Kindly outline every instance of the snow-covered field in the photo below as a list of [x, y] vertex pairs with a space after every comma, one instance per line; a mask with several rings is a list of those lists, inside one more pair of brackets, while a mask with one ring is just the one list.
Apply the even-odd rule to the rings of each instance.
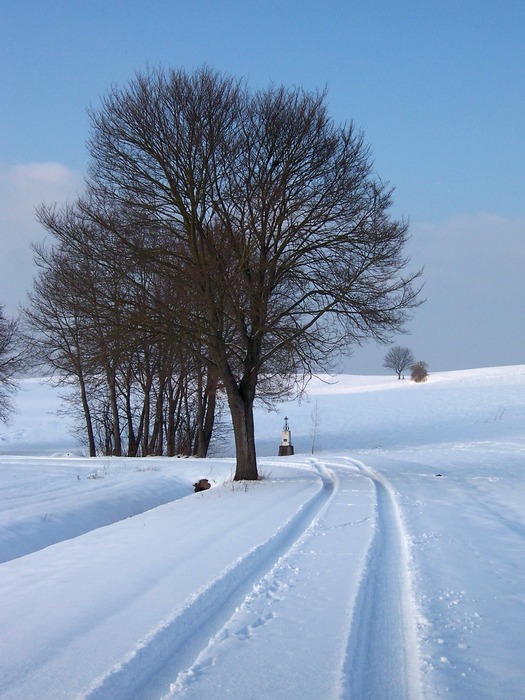
[[[56, 416], [57, 391], [35, 380], [27, 380], [17, 398], [18, 413], [0, 433], [0, 698], [17, 700], [169, 698], [257, 700], [458, 698], [516, 700], [525, 696], [525, 365], [433, 374], [424, 386], [390, 377], [342, 376], [337, 384], [311, 383], [307, 400], [280, 405], [278, 413], [257, 413], [261, 482], [232, 483], [233, 459], [82, 458], [68, 433], [67, 415]], [[276, 458], [284, 415], [289, 417], [296, 456]], [[192, 482], [207, 476], [214, 488], [194, 495]]]

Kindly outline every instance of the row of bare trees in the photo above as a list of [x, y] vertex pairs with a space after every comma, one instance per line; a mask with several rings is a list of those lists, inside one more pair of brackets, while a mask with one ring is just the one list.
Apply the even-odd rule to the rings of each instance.
[[[271, 400], [286, 391], [295, 377], [330, 368], [333, 359], [369, 337], [382, 342], [401, 329], [410, 310], [417, 305], [416, 273], [405, 273], [407, 224], [390, 218], [391, 190], [374, 176], [368, 147], [352, 124], [337, 126], [327, 113], [324, 95], [277, 87], [251, 92], [243, 82], [205, 68], [192, 73], [158, 70], [137, 76], [126, 88], [112, 90], [92, 116], [89, 179], [84, 197], [64, 209], [42, 208], [39, 219], [54, 238], [52, 249], [36, 251], [42, 270], [32, 295], [30, 317], [46, 361], [78, 382], [86, 424], [96, 450], [97, 429], [113, 453], [123, 451], [122, 434], [126, 434], [128, 453], [159, 451], [164, 440], [168, 454], [178, 449], [177, 440], [196, 440], [195, 451], [205, 453], [217, 387], [230, 410], [237, 456], [236, 479], [258, 479], [253, 411], [257, 397]], [[93, 389], [103, 386], [102, 403], [93, 404]]]
[[109, 242], [105, 231], [76, 204], [60, 210], [40, 208], [39, 220], [54, 237], [54, 246], [35, 248], [35, 259], [40, 269], [25, 314], [34, 355], [64, 383], [76, 388], [69, 403], [79, 416], [90, 455], [98, 454], [140, 456], [166, 454], [170, 456], [177, 454], [206, 456], [211, 440], [216, 409], [217, 375], [178, 342], [176, 335], [166, 330], [175, 314], [184, 310], [171, 308], [177, 298], [167, 276], [133, 256], [116, 238]]

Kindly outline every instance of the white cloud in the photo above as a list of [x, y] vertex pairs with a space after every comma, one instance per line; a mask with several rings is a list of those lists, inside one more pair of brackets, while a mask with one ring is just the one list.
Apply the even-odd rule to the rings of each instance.
[[41, 203], [51, 204], [55, 202], [62, 203], [69, 199], [75, 198], [82, 188], [82, 178], [80, 174], [71, 170], [65, 165], [54, 162], [17, 164], [9, 166], [0, 164], [0, 303], [4, 305], [8, 314], [15, 313], [18, 304], [22, 303], [33, 279], [34, 267], [30, 243], [43, 240], [45, 233], [35, 218], [35, 208]]
[[507, 265], [516, 254], [523, 259], [525, 255], [525, 220], [508, 218], [490, 213], [480, 213], [475, 215], [459, 216], [437, 224], [414, 224], [410, 246], [414, 256], [425, 256], [427, 264], [434, 265], [438, 264], [445, 265], [461, 260], [482, 265], [484, 270], [500, 264]]

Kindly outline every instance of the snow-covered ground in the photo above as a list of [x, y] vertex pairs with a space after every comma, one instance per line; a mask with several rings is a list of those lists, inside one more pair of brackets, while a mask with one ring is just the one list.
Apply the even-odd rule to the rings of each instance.
[[[342, 376], [337, 383], [311, 383], [306, 400], [279, 405], [279, 413], [257, 412], [261, 482], [232, 483], [232, 456], [206, 459], [85, 459], [67, 432], [67, 416], [56, 415], [57, 391], [36, 380], [27, 380], [17, 398], [18, 413], [0, 433], [0, 698], [17, 700], [171, 698], [256, 700], [457, 698], [518, 700], [525, 696], [525, 365], [433, 374], [425, 385], [388, 377]], [[276, 457], [284, 415], [289, 416], [296, 456]], [[194, 495], [191, 483], [204, 476], [214, 484], [212, 490]]]

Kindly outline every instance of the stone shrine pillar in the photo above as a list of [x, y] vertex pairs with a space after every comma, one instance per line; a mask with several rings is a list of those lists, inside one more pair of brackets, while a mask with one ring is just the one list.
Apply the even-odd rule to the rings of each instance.
[[291, 432], [288, 423], [288, 419], [286, 416], [284, 426], [282, 432], [282, 436], [281, 443], [279, 447], [279, 456], [288, 456], [294, 454], [294, 449], [291, 443]]

